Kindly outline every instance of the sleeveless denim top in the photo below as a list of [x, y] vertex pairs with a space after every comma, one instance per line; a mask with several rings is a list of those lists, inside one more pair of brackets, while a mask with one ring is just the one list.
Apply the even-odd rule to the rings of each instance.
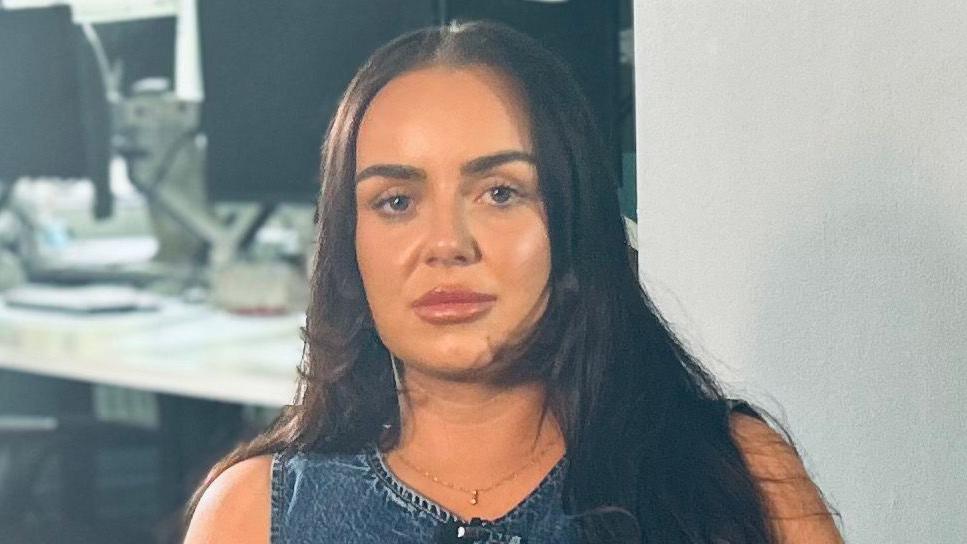
[[[271, 506], [271, 544], [301, 544], [334, 543], [382, 544], [386, 543], [425, 544], [451, 541], [440, 539], [439, 532], [445, 524], [454, 527], [463, 520], [407, 486], [390, 471], [378, 451], [374, 447], [357, 454], [319, 454], [313, 453], [275, 454], [272, 461]], [[573, 544], [578, 542], [577, 524], [563, 511], [561, 494], [567, 461], [563, 458], [549, 472], [535, 490], [512, 510], [498, 519], [479, 522], [482, 536], [460, 539], [455, 542], [526, 544]]]

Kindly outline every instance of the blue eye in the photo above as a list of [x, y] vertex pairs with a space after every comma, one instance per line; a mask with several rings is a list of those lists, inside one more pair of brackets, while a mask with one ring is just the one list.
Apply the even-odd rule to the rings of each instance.
[[[410, 197], [402, 194], [395, 194], [379, 200], [373, 204], [373, 208], [382, 211], [387, 211], [392, 214], [395, 214], [405, 212], [409, 207], [410, 201]], [[389, 210], [385, 209], [388, 204], [389, 206]]]

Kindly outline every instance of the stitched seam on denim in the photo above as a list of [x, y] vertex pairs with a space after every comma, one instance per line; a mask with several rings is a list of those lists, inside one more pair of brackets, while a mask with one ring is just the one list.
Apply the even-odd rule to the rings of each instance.
[[271, 472], [271, 506], [270, 535], [270, 544], [282, 544], [282, 517], [284, 506], [285, 472], [282, 466], [281, 453], [277, 452], [272, 455]]
[[518, 521], [522, 517], [528, 515], [537, 516], [532, 507], [535, 502], [559, 484], [558, 479], [559, 473], [564, 470], [568, 462], [567, 457], [562, 457], [545, 476], [538, 485], [533, 492], [523, 499], [514, 509], [497, 519], [483, 522], [485, 526], [497, 527]]
[[371, 448], [366, 455], [366, 459], [371, 469], [388, 490], [404, 501], [414, 506], [435, 518], [436, 520], [444, 523], [455, 520], [455, 516], [438, 505], [406, 486], [392, 475], [384, 465], [375, 448]]

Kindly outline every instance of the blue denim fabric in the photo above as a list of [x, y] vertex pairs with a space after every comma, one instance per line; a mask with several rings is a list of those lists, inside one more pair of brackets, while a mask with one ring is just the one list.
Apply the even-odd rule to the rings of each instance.
[[[271, 512], [271, 544], [357, 543], [362, 544], [404, 543], [409, 544], [429, 544], [435, 542], [440, 525], [460, 519], [439, 505], [408, 487], [394, 476], [374, 448], [354, 455], [300, 453], [291, 455], [275, 454], [272, 464]], [[567, 461], [563, 458], [547, 475], [538, 487], [512, 511], [496, 520], [484, 521], [482, 527], [491, 534], [486, 539], [465, 542], [523, 544], [573, 544], [577, 542], [576, 524], [563, 511], [561, 493]]]

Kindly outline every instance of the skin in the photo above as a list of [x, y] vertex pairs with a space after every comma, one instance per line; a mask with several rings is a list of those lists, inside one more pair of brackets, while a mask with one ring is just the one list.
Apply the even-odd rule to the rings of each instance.
[[[539, 189], [528, 118], [507, 78], [485, 67], [456, 68], [437, 66], [409, 72], [392, 81], [375, 96], [363, 118], [356, 143], [356, 249], [360, 273], [380, 339], [404, 366], [401, 445], [386, 456], [391, 469], [408, 484], [463, 517], [496, 518], [512, 508], [530, 492], [563, 454], [563, 441], [554, 420], [543, 416], [544, 389], [538, 384], [494, 386], [493, 348], [531, 329], [546, 308], [551, 262], [546, 216]], [[497, 297], [489, 311], [474, 321], [442, 324], [424, 321], [410, 304], [435, 286], [455, 284]], [[470, 505], [468, 493], [432, 481], [424, 472], [457, 486], [472, 489], [484, 488], [523, 468], [517, 477], [481, 494], [478, 506]], [[480, 168], [482, 160], [503, 155]]]
[[[564, 443], [554, 417], [543, 416], [544, 389], [538, 383], [499, 388], [493, 384], [492, 348], [531, 328], [546, 307], [550, 260], [546, 216], [537, 191], [536, 170], [525, 161], [512, 161], [469, 176], [464, 167], [475, 159], [505, 151], [532, 153], [527, 117], [511, 85], [501, 74], [485, 68], [431, 67], [406, 73], [389, 83], [374, 99], [363, 120], [357, 142], [357, 175], [376, 165], [401, 165], [422, 172], [421, 181], [385, 175], [368, 177], [357, 184], [357, 261], [380, 338], [405, 368], [401, 398], [402, 428], [400, 445], [384, 455], [391, 470], [405, 483], [461, 517], [498, 518], [527, 497], [564, 453]], [[790, 544], [842, 543], [841, 537], [826, 512], [824, 506], [798, 455], [767, 424], [737, 413], [732, 418], [733, 436], [762, 491], [780, 541]], [[269, 541], [271, 456], [262, 455], [237, 463], [218, 476], [201, 499], [185, 538], [186, 544], [261, 544]], [[442, 325], [425, 323], [415, 315], [409, 303], [440, 283], [451, 283], [498, 296], [488, 313], [472, 322]], [[516, 476], [480, 495], [479, 505], [470, 505], [468, 493], [439, 484], [403, 461], [407, 459], [440, 479], [469, 489], [486, 487], [516, 471]], [[498, 184], [519, 188], [519, 198], [511, 198]], [[375, 205], [391, 194], [407, 196]]]
[[[532, 156], [526, 118], [499, 75], [482, 68], [463, 70], [432, 68], [408, 73], [389, 83], [374, 99], [362, 120], [357, 141], [357, 174], [367, 174], [356, 185], [357, 214], [356, 247], [359, 267], [372, 315], [382, 340], [411, 370], [450, 380], [471, 379], [489, 364], [491, 345], [505, 341], [516, 327], [529, 327], [545, 308], [550, 267], [550, 248], [535, 166], [526, 160], [514, 159], [472, 174], [460, 170], [473, 160], [509, 151]], [[496, 306], [481, 319], [468, 323], [440, 325], [425, 322], [415, 314], [409, 304], [437, 285], [457, 283], [475, 291], [497, 295]], [[378, 173], [379, 165], [399, 165], [422, 173]]]

